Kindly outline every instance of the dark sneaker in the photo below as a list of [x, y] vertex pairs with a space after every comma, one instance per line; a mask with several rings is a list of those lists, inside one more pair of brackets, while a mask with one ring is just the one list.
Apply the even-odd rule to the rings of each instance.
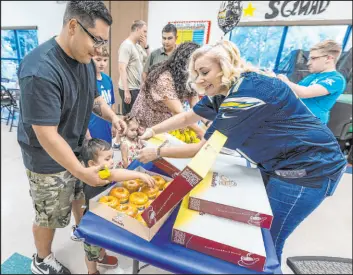
[[71, 273], [68, 268], [67, 268], [60, 263], [60, 262], [56, 260], [53, 253], [52, 253], [46, 257], [42, 262], [38, 262], [37, 259], [37, 254], [34, 254], [31, 266], [31, 270], [33, 274], [71, 274]]
[[114, 268], [118, 266], [118, 261], [117, 257], [112, 256], [108, 256], [106, 253], [103, 258], [98, 260], [97, 263], [100, 266], [108, 268]]
[[78, 227], [77, 225], [73, 225], [72, 227], [71, 236], [71, 240], [79, 242], [81, 242], [85, 240], [81, 238], [78, 238], [77, 235], [76, 237], [74, 233], [75, 231]]

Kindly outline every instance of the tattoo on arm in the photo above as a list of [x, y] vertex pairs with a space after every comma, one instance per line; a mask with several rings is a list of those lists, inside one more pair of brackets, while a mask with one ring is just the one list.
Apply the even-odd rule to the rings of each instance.
[[93, 107], [93, 113], [94, 113], [100, 117], [102, 117], [101, 103], [99, 101], [95, 101]]

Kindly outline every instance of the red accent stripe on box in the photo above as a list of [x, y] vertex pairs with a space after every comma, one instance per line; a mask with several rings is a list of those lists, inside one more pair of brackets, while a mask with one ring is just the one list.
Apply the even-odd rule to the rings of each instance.
[[[183, 176], [183, 172], [187, 170], [195, 175], [195, 177], [198, 177], [190, 168], [186, 167], [170, 184], [151, 204], [142, 214], [142, 218], [147, 222], [148, 227], [152, 227], [156, 223], [170, 210], [186, 196], [194, 186], [188, 182], [186, 178]], [[203, 179], [199, 178], [198, 183]]]
[[202, 212], [216, 216], [236, 221], [268, 229], [270, 229], [273, 221], [273, 216], [268, 215], [248, 210], [226, 205], [199, 199], [199, 198], [190, 197], [189, 202], [188, 208], [197, 211]]
[[160, 169], [166, 173], [171, 177], [174, 178], [179, 174], [180, 170], [168, 162], [164, 159], [160, 159], [153, 162], [153, 163], [156, 167]]
[[173, 228], [172, 235], [172, 242], [179, 244], [187, 248], [198, 251], [205, 254], [239, 265], [243, 267], [262, 272], [267, 258], [256, 254], [223, 244], [213, 241], [194, 235], [174, 229]]

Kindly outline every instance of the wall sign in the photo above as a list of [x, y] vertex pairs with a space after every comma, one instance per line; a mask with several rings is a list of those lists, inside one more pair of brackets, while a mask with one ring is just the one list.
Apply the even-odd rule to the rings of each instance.
[[209, 40], [211, 21], [176, 21], [172, 22], [168, 22], [175, 25], [178, 31], [177, 36], [178, 34], [178, 37], [176, 43], [178, 45], [185, 42], [194, 42], [200, 45], [202, 45], [207, 44]]
[[318, 20], [352, 20], [352, 1], [242, 1], [243, 11], [240, 22], [289, 21]]

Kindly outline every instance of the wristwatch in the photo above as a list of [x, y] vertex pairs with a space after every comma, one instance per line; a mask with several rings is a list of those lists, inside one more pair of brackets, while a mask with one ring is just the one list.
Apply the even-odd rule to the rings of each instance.
[[149, 45], [146, 45], [148, 46], [144, 48], [145, 50], [149, 49]]

